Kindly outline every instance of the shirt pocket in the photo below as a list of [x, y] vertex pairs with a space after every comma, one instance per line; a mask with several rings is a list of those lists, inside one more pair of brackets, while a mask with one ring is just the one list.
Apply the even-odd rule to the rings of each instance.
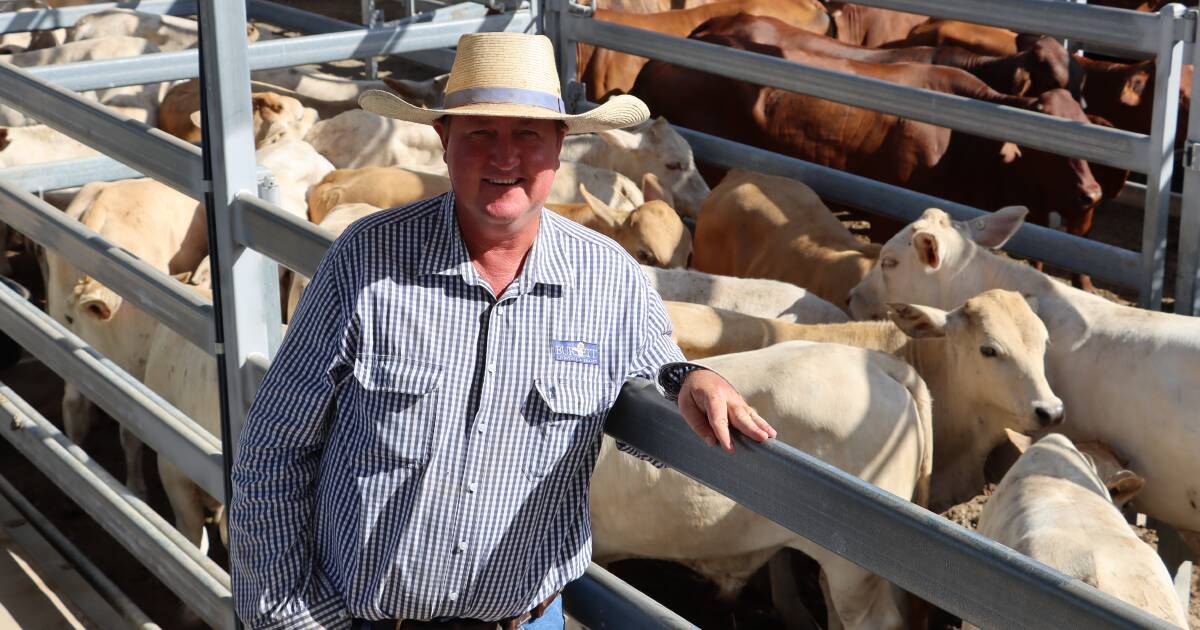
[[558, 377], [535, 378], [534, 384], [527, 396], [521, 410], [529, 434], [527, 451], [523, 471], [528, 478], [537, 481], [551, 473], [562, 461], [575, 459], [595, 442], [610, 405], [611, 388], [609, 381], [602, 379], [581, 379]]
[[354, 367], [354, 374], [359, 390], [355, 407], [364, 458], [376, 466], [422, 466], [429, 460], [434, 430], [433, 424], [436, 417], [434, 400], [442, 379], [443, 367], [430, 363], [403, 359], [396, 357], [367, 355], [359, 358]]

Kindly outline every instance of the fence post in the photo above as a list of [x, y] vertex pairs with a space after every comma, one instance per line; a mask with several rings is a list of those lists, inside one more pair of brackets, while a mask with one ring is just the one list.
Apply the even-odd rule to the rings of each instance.
[[226, 497], [233, 496], [229, 475], [245, 413], [252, 395], [242, 374], [247, 356], [252, 353], [270, 356], [270, 339], [279, 335], [280, 326], [278, 266], [260, 254], [237, 243], [234, 238], [235, 196], [242, 192], [257, 192], [256, 171], [247, 53], [245, 3], [241, 0], [213, 0], [199, 3], [202, 140], [215, 323]]
[[[1200, 294], [1197, 290], [1197, 285], [1200, 280], [1200, 108], [1192, 107], [1188, 113], [1187, 132], [1183, 155], [1183, 190], [1179, 237], [1175, 298], [1175, 313], [1195, 316], [1200, 311]], [[1200, 63], [1200, 47], [1192, 43], [1192, 64]], [[1193, 94], [1200, 86], [1200, 75], [1193, 73]], [[1200, 13], [1195, 8], [1189, 12], [1189, 17], [1196, 22]]]
[[1172, 3], [1160, 9], [1160, 46], [1156, 56], [1154, 107], [1149, 146], [1149, 163], [1144, 211], [1142, 249], [1142, 275], [1139, 291], [1139, 306], [1156, 311], [1161, 308], [1166, 252], [1171, 178], [1173, 167], [1175, 134], [1178, 110], [1178, 98], [1184, 42], [1176, 39], [1176, 20], [1185, 14], [1185, 8], [1181, 4]]

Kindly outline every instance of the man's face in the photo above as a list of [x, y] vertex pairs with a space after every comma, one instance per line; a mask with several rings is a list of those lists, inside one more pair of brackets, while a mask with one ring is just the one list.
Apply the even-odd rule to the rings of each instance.
[[473, 116], [452, 116], [436, 121], [435, 128], [441, 137], [451, 182], [460, 211], [472, 219], [498, 227], [521, 227], [548, 198], [559, 161], [558, 157], [566, 130], [557, 121], [517, 118]]

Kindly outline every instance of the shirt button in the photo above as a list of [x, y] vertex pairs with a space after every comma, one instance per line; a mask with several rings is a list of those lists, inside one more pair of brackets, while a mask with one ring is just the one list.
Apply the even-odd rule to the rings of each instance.
[[472, 481], [467, 483], [466, 487], [468, 492], [472, 493], [476, 492], [477, 488], [477, 483]]
[[494, 363], [489, 363], [486, 368], [489, 374], [490, 373], [495, 373], [496, 369], [496, 364]]
[[504, 311], [504, 307], [502, 306], [497, 306], [495, 310], [496, 316], [499, 317], [503, 315]]
[[465, 552], [467, 549], [467, 540], [460, 540], [457, 545], [457, 550], [460, 552]]
[[456, 592], [450, 592], [447, 597], [449, 601], [453, 602], [457, 600], [458, 598], [458, 593]]
[[484, 422], [480, 422], [477, 427], [478, 432], [480, 433], [484, 433], [486, 428], [486, 423]]

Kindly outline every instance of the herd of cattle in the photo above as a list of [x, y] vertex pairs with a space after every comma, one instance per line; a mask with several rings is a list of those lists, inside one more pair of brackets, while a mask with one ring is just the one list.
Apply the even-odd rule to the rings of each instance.
[[[1200, 544], [1200, 321], [1115, 304], [988, 251], [1003, 245], [1030, 214], [1041, 219], [1057, 211], [1073, 234], [1087, 234], [1095, 206], [1123, 186], [1126, 173], [890, 116], [580, 45], [579, 73], [594, 101], [622, 91], [640, 95], [659, 117], [634, 129], [568, 137], [548, 208], [612, 237], [642, 264], [648, 282], [663, 296], [684, 354], [721, 372], [779, 431], [779, 438], [908, 501], [937, 512], [982, 493], [988, 453], [1009, 440], [1024, 450], [985, 506], [979, 532], [1184, 628], [1188, 620], [1162, 561], [1128, 527], [1118, 508], [1135, 496], [1137, 509], [1179, 529], [1195, 551]], [[712, 3], [642, 0], [640, 6], [595, 9], [595, 17], [890, 81], [1147, 132], [1154, 63], [1120, 64], [1070, 56], [1054, 39], [846, 4], [796, 0], [728, 0]], [[423, 104], [438, 105], [444, 81], [352, 80], [304, 70], [255, 71], [251, 88], [256, 156], [278, 179], [281, 209], [338, 234], [359, 217], [449, 190], [439, 137], [428, 127], [380, 117], [355, 106], [360, 92], [385, 86]], [[784, 547], [800, 550], [819, 561], [831, 628], [898, 628], [919, 624], [908, 599], [892, 585], [676, 472], [623, 456], [606, 436], [597, 465], [591, 498], [595, 557], [600, 563], [631, 557], [670, 559], [690, 566], [733, 596]], [[220, 434], [215, 360], [50, 249], [39, 250], [49, 314], [212, 433]], [[984, 208], [1007, 207], [965, 224], [936, 209], [870, 244], [854, 236], [811, 189], [797, 181], [741, 170], [703, 172], [668, 121]], [[45, 196], [69, 216], [210, 300], [204, 207], [196, 201], [150, 179], [95, 183]], [[196, 46], [195, 21], [111, 8], [80, 20], [74, 27], [0, 39], [8, 63], [30, 66], [129, 56]], [[85, 96], [187, 141], [199, 141], [199, 94], [195, 80], [95, 90]], [[94, 150], [6, 108], [0, 115], [0, 167], [93, 156]], [[195, 544], [205, 546], [204, 523], [222, 523], [221, 506], [164, 458], [157, 460], [178, 528]], [[68, 382], [61, 409], [69, 437], [83, 444], [98, 411]], [[140, 442], [122, 429], [129, 488], [146, 495]], [[286, 323], [308, 279], [283, 270], [279, 295]], [[775, 602], [789, 620], [798, 619], [793, 602]], [[272, 35], [250, 26], [249, 41]]]

